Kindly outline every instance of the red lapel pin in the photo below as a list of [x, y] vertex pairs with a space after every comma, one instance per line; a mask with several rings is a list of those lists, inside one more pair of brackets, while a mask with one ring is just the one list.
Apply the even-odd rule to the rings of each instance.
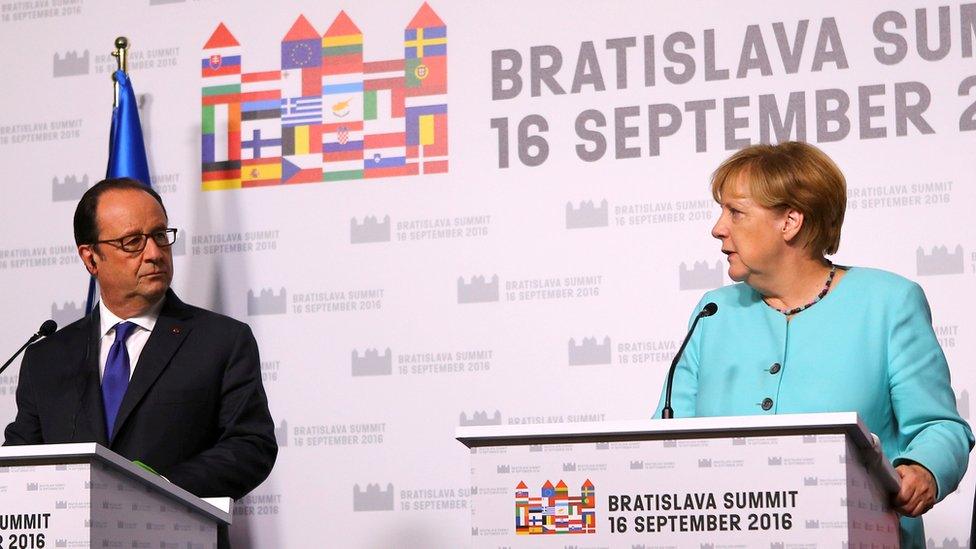
[[175, 335], [179, 335], [181, 332], [181, 327], [177, 326], [172, 328], [172, 333]]

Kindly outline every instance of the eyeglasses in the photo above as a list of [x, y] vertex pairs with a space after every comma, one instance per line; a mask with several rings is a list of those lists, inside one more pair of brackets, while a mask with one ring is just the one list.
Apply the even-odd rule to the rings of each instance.
[[177, 232], [177, 228], [167, 228], [149, 233], [144, 233], [128, 235], [120, 238], [93, 242], [92, 245], [99, 244], [109, 244], [118, 248], [126, 252], [140, 252], [144, 250], [149, 238], [151, 238], [158, 247], [170, 247], [176, 240]]

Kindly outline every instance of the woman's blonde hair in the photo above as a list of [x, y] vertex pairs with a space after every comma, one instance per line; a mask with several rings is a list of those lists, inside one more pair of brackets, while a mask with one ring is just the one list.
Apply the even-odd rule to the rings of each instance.
[[801, 142], [785, 142], [778, 145], [753, 145], [737, 152], [721, 164], [712, 176], [711, 189], [714, 199], [719, 202], [724, 191], [741, 176], [748, 185], [752, 199], [762, 206], [773, 209], [794, 209], [803, 213], [804, 219], [798, 238], [816, 256], [836, 253], [840, 243], [841, 229], [844, 219], [847, 195], [845, 178], [835, 163], [817, 147]]

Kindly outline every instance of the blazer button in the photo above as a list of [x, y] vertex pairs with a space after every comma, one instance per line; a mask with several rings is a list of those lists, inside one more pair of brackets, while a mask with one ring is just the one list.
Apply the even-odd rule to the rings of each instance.
[[779, 363], [773, 363], [768, 372], [772, 375], [778, 374], [781, 369], [781, 365]]
[[772, 408], [774, 403], [772, 399], [767, 397], [762, 401], [761, 405], [762, 409], [767, 411], [771, 409]]

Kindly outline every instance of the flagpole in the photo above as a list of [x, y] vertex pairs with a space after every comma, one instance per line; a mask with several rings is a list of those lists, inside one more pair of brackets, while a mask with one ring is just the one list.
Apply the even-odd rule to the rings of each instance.
[[[127, 74], [127, 51], [129, 46], [129, 42], [127, 38], [123, 36], [119, 36], [114, 40], [115, 49], [111, 55], [116, 58], [117, 64], [117, 68]], [[115, 78], [114, 71], [112, 76], [114, 93], [113, 100], [113, 107], [118, 106], [119, 100], [119, 85]]]
[[[118, 69], [127, 75], [127, 51], [129, 46], [129, 42], [127, 38], [123, 36], [118, 36], [114, 42], [115, 50], [110, 54], [116, 58]], [[96, 281], [94, 276], [90, 277], [89, 286], [86, 298], [85, 315], [89, 314], [93, 308], [96, 300], [97, 286]], [[113, 85], [113, 110], [119, 106], [120, 85], [115, 76], [115, 71], [112, 75]]]

